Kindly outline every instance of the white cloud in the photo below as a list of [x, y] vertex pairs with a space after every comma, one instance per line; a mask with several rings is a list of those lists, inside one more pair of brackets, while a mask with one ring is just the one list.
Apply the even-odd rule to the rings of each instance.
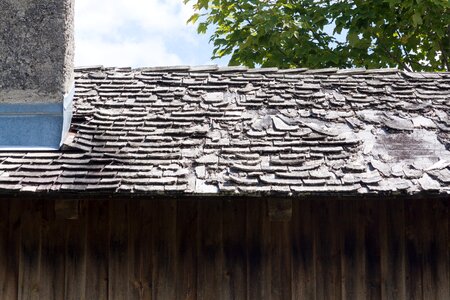
[[80, 66], [92, 65], [119, 66], [129, 66], [133, 67], [148, 66], [175, 65], [183, 64], [181, 60], [176, 54], [172, 53], [167, 49], [162, 41], [155, 39], [147, 39], [143, 41], [133, 42], [113, 42], [91, 39], [79, 39], [77, 43], [77, 48], [76, 65]]
[[198, 37], [194, 26], [185, 24], [192, 12], [192, 8], [183, 4], [183, 0], [76, 0], [75, 24], [76, 50], [75, 65], [86, 65], [101, 64], [109, 66], [129, 66], [136, 67], [140, 66], [209, 63], [209, 57], [211, 53], [211, 46], [207, 44], [207, 37]]
[[76, 0], [76, 14], [78, 30], [83, 33], [98, 34], [108, 34], [119, 30], [128, 24], [137, 24], [141, 29], [161, 33], [176, 30], [187, 30], [186, 21], [192, 13], [190, 6], [183, 5], [182, 0]]

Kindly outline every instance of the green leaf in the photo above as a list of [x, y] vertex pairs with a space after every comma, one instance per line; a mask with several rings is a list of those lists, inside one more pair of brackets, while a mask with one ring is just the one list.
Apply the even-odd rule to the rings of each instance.
[[[340, 67], [391, 67], [412, 68], [416, 70], [449, 70], [445, 63], [450, 60], [450, 0], [348, 0], [344, 1], [314, 0], [182, 0], [193, 5], [194, 12], [187, 22], [197, 24], [197, 32], [205, 34], [208, 29], [212, 29], [210, 39], [214, 44], [213, 57], [232, 55], [231, 64], [241, 64], [249, 66], [262, 65], [266, 66], [293, 67], [297, 66], [314, 68], [335, 66]], [[443, 53], [438, 58], [435, 53]]]
[[197, 32], [201, 34], [205, 34], [207, 30], [208, 26], [208, 24], [204, 22], [203, 22], [199, 24], [197, 30]]
[[187, 21], [187, 23], [196, 23], [200, 15], [198, 13], [194, 13]]
[[420, 13], [416, 13], [412, 15], [412, 20], [415, 28], [416, 27], [419, 25], [422, 25], [423, 21], [421, 16]]
[[347, 39], [348, 41], [350, 46], [356, 46], [358, 44], [359, 40], [358, 34], [355, 32], [351, 32], [347, 35]]

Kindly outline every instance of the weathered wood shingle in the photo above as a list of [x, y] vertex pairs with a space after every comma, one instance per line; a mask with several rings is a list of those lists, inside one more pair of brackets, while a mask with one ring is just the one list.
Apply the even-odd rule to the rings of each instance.
[[390, 192], [413, 193], [427, 192], [450, 193], [450, 73], [408, 73], [396, 70], [321, 71], [264, 69], [248, 70], [244, 68], [188, 67], [137, 68], [81, 68], [77, 70], [74, 116], [70, 135], [60, 152], [0, 152], [0, 189], [4, 192], [50, 192], [54, 191], [93, 192], [215, 194], [245, 194], [266, 193], [291, 195], [314, 193], [371, 193]]

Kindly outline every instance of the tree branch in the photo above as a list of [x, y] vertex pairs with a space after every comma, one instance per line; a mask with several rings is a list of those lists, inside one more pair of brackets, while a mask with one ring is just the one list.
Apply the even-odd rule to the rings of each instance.
[[447, 28], [447, 35], [448, 36], [444, 37], [444, 41], [439, 42], [439, 44], [441, 51], [442, 58], [441, 59], [444, 66], [446, 67], [447, 71], [450, 71], [450, 68], [449, 53], [446, 52], [450, 49], [446, 49], [446, 46], [444, 45], [445, 39], [447, 39], [446, 44], [447, 44], [447, 48], [450, 48], [450, 25], [448, 25]]
[[379, 43], [380, 46], [382, 51], [394, 61], [400, 66], [407, 71], [410, 72], [413, 70], [407, 66], [401, 59], [393, 55], [392, 54], [383, 44]]
[[413, 63], [413, 62], [408, 52], [409, 51], [406, 51], [405, 47], [402, 43], [401, 41], [403, 36], [402, 35], [399, 30], [396, 30], [397, 33], [399, 38], [399, 44], [403, 53], [404, 53], [405, 59], [411, 67], [412, 69]]

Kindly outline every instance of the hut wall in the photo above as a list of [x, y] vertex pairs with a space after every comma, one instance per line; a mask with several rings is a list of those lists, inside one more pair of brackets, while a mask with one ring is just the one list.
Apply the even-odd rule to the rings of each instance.
[[100, 199], [79, 200], [80, 213], [77, 220], [69, 220], [55, 216], [55, 199], [20, 199], [3, 196], [0, 200], [0, 299], [7, 299], [221, 299], [450, 299], [450, 276], [449, 199], [305, 199], [292, 199], [292, 218], [280, 220], [269, 216], [268, 202], [262, 198], [232, 199], [218, 198], [206, 199]]

